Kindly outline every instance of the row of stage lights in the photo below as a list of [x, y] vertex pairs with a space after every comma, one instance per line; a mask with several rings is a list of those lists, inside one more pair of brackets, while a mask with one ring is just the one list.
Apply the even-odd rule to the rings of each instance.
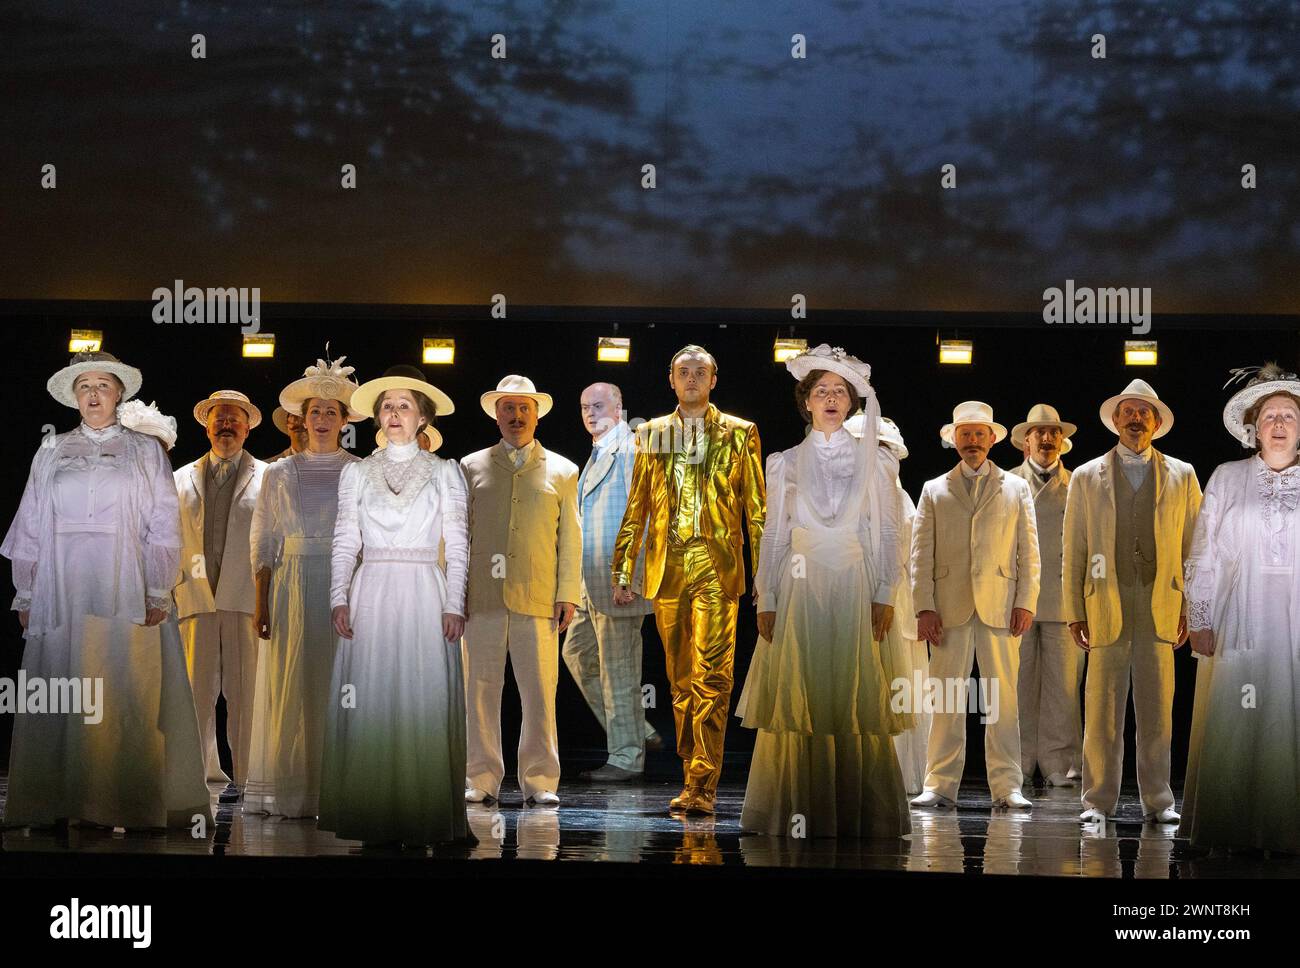
[[[945, 339], [936, 336], [939, 363], [947, 365], [968, 365], [973, 362], [973, 340]], [[452, 365], [455, 358], [455, 340], [450, 338], [424, 338], [422, 346], [422, 363], [433, 365]], [[630, 337], [598, 337], [596, 357], [598, 363], [628, 363], [630, 358]], [[1125, 364], [1129, 366], [1153, 366], [1157, 364], [1157, 342], [1153, 340], [1125, 340]], [[242, 355], [246, 358], [274, 358], [275, 334], [262, 333], [243, 335]], [[72, 329], [68, 350], [73, 353], [99, 351], [103, 342], [102, 330]], [[773, 347], [774, 362], [782, 363], [808, 349], [807, 340], [800, 338], [777, 338]]]

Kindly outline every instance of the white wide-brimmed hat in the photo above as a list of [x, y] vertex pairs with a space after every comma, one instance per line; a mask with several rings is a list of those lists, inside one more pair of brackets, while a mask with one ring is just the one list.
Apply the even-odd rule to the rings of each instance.
[[348, 407], [344, 418], [349, 422], [355, 422], [366, 418], [368, 414], [351, 409], [350, 403], [358, 385], [348, 378], [354, 371], [354, 367], [342, 365], [346, 358], [341, 356], [338, 360], [318, 359], [315, 365], [305, 368], [303, 377], [292, 382], [281, 391], [279, 398], [280, 407], [297, 415], [302, 415], [302, 408], [306, 401], [313, 398], [338, 400]]
[[293, 437], [288, 428], [287, 421], [288, 414], [283, 407], [277, 406], [272, 413], [272, 421], [274, 425], [279, 431], [287, 436]]
[[1007, 437], [1007, 428], [993, 420], [993, 412], [991, 406], [979, 401], [967, 401], [959, 404], [954, 408], [952, 422], [944, 425], [940, 430], [941, 440], [954, 446], [953, 434], [956, 427], [965, 424], [983, 424], [992, 428], [994, 435], [994, 445]]
[[[430, 445], [429, 450], [432, 453], [437, 451], [441, 446], [443, 442], [443, 438], [439, 431], [431, 425], [426, 425], [421, 432], [429, 441]], [[388, 441], [385, 433], [381, 430], [375, 434], [375, 442], [377, 447], [383, 448], [387, 446]]]
[[162, 441], [168, 451], [173, 448], [177, 439], [177, 422], [174, 417], [162, 414], [155, 403], [144, 404], [141, 400], [136, 399], [119, 404], [117, 410], [118, 422], [125, 428], [153, 436]]
[[240, 408], [247, 414], [250, 430], [257, 427], [261, 421], [261, 412], [249, 399], [246, 395], [241, 392], [233, 390], [220, 390], [213, 393], [205, 400], [199, 402], [195, 407], [193, 413], [196, 420], [202, 425], [206, 426], [209, 414], [215, 408], [224, 404], [229, 404]]
[[1114, 425], [1112, 418], [1115, 409], [1121, 401], [1128, 399], [1139, 399], [1150, 403], [1161, 416], [1160, 426], [1155, 429], [1152, 439], [1157, 439], [1166, 435], [1172, 428], [1174, 417], [1172, 410], [1159, 399], [1154, 389], [1142, 379], [1134, 379], [1122, 393], [1107, 398], [1100, 406], [1099, 413], [1102, 422], [1107, 429], [1118, 436], [1120, 432]]
[[47, 382], [47, 389], [53, 398], [66, 406], [77, 409], [78, 405], [73, 390], [73, 385], [77, 377], [86, 372], [105, 372], [113, 374], [122, 382], [124, 389], [120, 402], [131, 399], [139, 390], [142, 384], [142, 375], [139, 370], [123, 363], [108, 352], [80, 352], [73, 356], [69, 365], [56, 372]]
[[900, 461], [908, 456], [909, 452], [899, 429], [892, 419], [883, 416], [878, 419], [877, 436], [878, 441], [884, 444], [897, 456]]
[[1013, 426], [1010, 433], [1011, 442], [1016, 449], [1023, 450], [1027, 433], [1036, 427], [1047, 426], [1057, 426], [1061, 428], [1063, 437], [1060, 454], [1069, 453], [1073, 446], [1070, 436], [1077, 432], [1077, 425], [1061, 420], [1056, 409], [1048, 404], [1035, 404], [1028, 413], [1026, 420]]
[[405, 389], [424, 395], [434, 406], [436, 416], [444, 416], [454, 412], [454, 404], [448, 395], [426, 380], [423, 372], [412, 365], [401, 364], [388, 368], [383, 376], [360, 385], [352, 395], [351, 408], [366, 415], [372, 415], [376, 401], [388, 390]]
[[538, 392], [532, 380], [521, 375], [508, 375], [501, 380], [495, 390], [481, 394], [481, 404], [484, 412], [494, 420], [496, 419], [495, 405], [500, 398], [511, 396], [522, 396], [531, 398], [538, 404], [538, 418], [546, 415], [552, 408], [552, 397], [548, 394]]
[[1247, 448], [1254, 448], [1256, 441], [1245, 424], [1246, 413], [1260, 402], [1278, 393], [1284, 393], [1300, 397], [1300, 378], [1296, 374], [1285, 371], [1274, 361], [1260, 367], [1245, 367], [1232, 370], [1233, 376], [1224, 388], [1249, 377], [1247, 384], [1231, 397], [1223, 410], [1223, 421], [1226, 429]]
[[833, 372], [842, 377], [861, 395], [869, 393], [871, 369], [870, 365], [847, 353], [840, 347], [832, 347], [827, 344], [821, 344], [811, 350], [807, 350], [787, 360], [785, 364], [787, 369], [797, 380], [801, 380], [815, 370], [825, 370]]

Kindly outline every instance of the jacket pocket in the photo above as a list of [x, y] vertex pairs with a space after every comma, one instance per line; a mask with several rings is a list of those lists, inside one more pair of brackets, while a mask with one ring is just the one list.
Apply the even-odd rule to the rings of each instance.
[[936, 580], [948, 577], [950, 569], [948, 565], [936, 565], [934, 569], [934, 579]]
[[998, 564], [997, 572], [1000, 576], [1009, 580], [1015, 580], [1017, 576], [1015, 567]]

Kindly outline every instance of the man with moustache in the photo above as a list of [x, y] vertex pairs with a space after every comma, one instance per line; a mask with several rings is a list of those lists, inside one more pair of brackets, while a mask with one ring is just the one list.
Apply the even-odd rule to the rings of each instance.
[[[174, 590], [181, 635], [194, 696], [210, 787], [235, 786], [225, 792], [241, 796], [248, 769], [259, 641], [253, 620], [257, 602], [250, 555], [250, 529], [266, 465], [242, 449], [250, 431], [261, 423], [261, 413], [243, 392], [220, 389], [194, 407], [195, 420], [205, 426], [211, 449], [202, 458], [173, 472], [179, 498], [182, 537], [181, 580]], [[215, 707], [222, 694], [226, 701], [226, 732], [232, 760], [232, 776], [226, 777], [219, 764]]]
[[582, 779], [603, 783], [631, 781], [643, 773], [646, 747], [659, 748], [663, 743], [653, 726], [646, 721], [641, 693], [642, 649], [641, 629], [645, 615], [653, 608], [640, 593], [644, 569], [638, 567], [632, 590], [635, 597], [630, 605], [616, 605], [609, 579], [614, 543], [626, 507], [636, 453], [635, 438], [624, 418], [621, 390], [613, 384], [601, 382], [588, 386], [580, 396], [581, 419], [592, 440], [592, 452], [577, 481], [578, 507], [582, 529], [583, 557], [582, 597], [564, 641], [562, 656], [588, 704], [607, 735], [608, 761], [601, 767], [581, 774]]
[[1078, 426], [1061, 420], [1055, 407], [1039, 403], [1030, 410], [1026, 420], [1011, 429], [1011, 443], [1026, 454], [1023, 464], [1009, 472], [1027, 481], [1033, 494], [1041, 563], [1040, 593], [1033, 623], [1020, 641], [1018, 694], [1022, 769], [1026, 783], [1031, 782], [1037, 767], [1049, 785], [1061, 787], [1076, 785], [1081, 759], [1079, 688], [1083, 676], [1085, 656], [1074, 645], [1064, 619], [1061, 597], [1062, 531], [1070, 473], [1059, 459], [1073, 447], [1070, 438]]
[[308, 432], [302, 416], [286, 411], [283, 407], [277, 406], [272, 412], [272, 422], [279, 430], [289, 438], [289, 446], [279, 453], [267, 459], [268, 464], [290, 457], [307, 449]]
[[581, 597], [583, 548], [577, 506], [578, 467], [535, 440], [536, 423], [552, 409], [551, 395], [537, 392], [530, 378], [511, 374], [480, 398], [483, 411], [496, 421], [502, 440], [461, 460], [469, 493], [470, 553], [464, 650], [468, 726], [465, 800], [474, 803], [496, 802], [504, 776], [500, 716], [507, 656], [521, 697], [522, 721], [518, 752], [518, 782], [528, 805], [558, 806], [559, 763], [555, 711], [559, 661], [559, 634], [567, 630]]
[[670, 811], [713, 815], [731, 693], [738, 602], [746, 587], [742, 545], [742, 517], [748, 525], [751, 561], [756, 571], [765, 515], [765, 493], [760, 441], [755, 424], [726, 414], [708, 401], [718, 379], [715, 357], [701, 346], [689, 345], [676, 352], [670, 363], [669, 382], [679, 401], [674, 413], [653, 419], [637, 430], [637, 452], [627, 507], [616, 539], [611, 569], [615, 604], [632, 605], [634, 572], [644, 542], [644, 596], [653, 600], [656, 622], [664, 646], [684, 781], [683, 791], [670, 802]]
[[1136, 723], [1137, 777], [1145, 820], [1168, 825], [1179, 820], [1169, 782], [1174, 682], [1173, 652], [1188, 639], [1183, 577], [1202, 494], [1193, 466], [1156, 451], [1151, 441], [1170, 432], [1174, 414], [1146, 382], [1134, 379], [1124, 391], [1101, 404], [1100, 419], [1120, 440], [1113, 450], [1079, 467], [1070, 480], [1064, 523], [1063, 589], [1065, 620], [1077, 645], [1089, 654], [1084, 704], [1082, 823], [1102, 823], [1116, 815], [1122, 777], [1125, 716], [1131, 678]]
[[[930, 675], [944, 683], [969, 679], [973, 660], [978, 660], [985, 721], [985, 756], [989, 789], [995, 806], [1029, 810], [1031, 803], [1019, 792], [1022, 784], [1017, 698], [1019, 638], [1030, 628], [1039, 593], [1040, 559], [1033, 499], [1027, 482], [996, 467], [987, 457], [989, 448], [1006, 437], [1006, 427], [994, 422], [991, 406], [970, 400], [955, 407], [952, 422], [940, 429], [941, 441], [958, 449], [961, 460], [951, 472], [925, 483], [914, 522], [911, 552], [911, 580], [918, 635], [931, 646]], [[927, 752], [927, 771], [923, 793], [911, 801], [914, 807], [955, 807], [964, 768], [967, 695], [964, 685], [955, 709], [946, 702], [934, 713]]]

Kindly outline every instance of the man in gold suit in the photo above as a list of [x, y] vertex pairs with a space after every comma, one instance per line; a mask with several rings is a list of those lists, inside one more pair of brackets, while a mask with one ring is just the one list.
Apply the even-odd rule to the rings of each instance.
[[708, 399], [717, 382], [717, 361], [704, 348], [689, 344], [670, 361], [670, 382], [679, 403], [673, 414], [653, 419], [638, 429], [637, 450], [627, 506], [615, 544], [612, 568], [615, 603], [631, 603], [632, 572], [643, 541], [646, 545], [644, 595], [653, 601], [656, 623], [664, 646], [673, 702], [678, 749], [684, 768], [685, 788], [669, 805], [673, 812], [712, 814], [722, 763], [724, 738], [733, 680], [733, 660], [738, 602], [746, 587], [743, 553], [742, 516], [748, 526], [752, 566], [756, 572], [765, 514], [765, 492], [759, 436], [755, 424], [720, 412]]

